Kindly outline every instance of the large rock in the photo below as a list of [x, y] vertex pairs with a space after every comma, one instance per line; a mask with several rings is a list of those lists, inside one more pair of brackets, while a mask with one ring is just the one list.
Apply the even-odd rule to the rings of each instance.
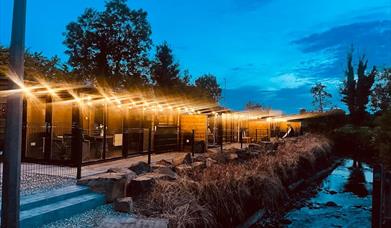
[[228, 153], [225, 155], [227, 160], [230, 161], [232, 161], [238, 159], [238, 155], [235, 153]]
[[113, 173], [128, 174], [132, 174], [136, 176], [137, 174], [131, 170], [126, 168], [109, 168], [107, 172], [109, 173]]
[[133, 213], [134, 211], [133, 205], [133, 201], [131, 197], [125, 197], [123, 198], [119, 198], [115, 199], [114, 204], [113, 202], [113, 207], [115, 211], [126, 213]]
[[175, 167], [175, 169], [176, 173], [181, 176], [188, 174], [193, 169], [191, 165], [186, 164], [182, 164]]
[[[264, 144], [258, 144], [252, 143], [248, 145], [248, 150], [252, 152], [257, 151], [262, 152], [260, 151], [265, 151], [266, 144], [262, 143]], [[271, 144], [270, 142], [269, 144]]]
[[173, 165], [172, 159], [171, 161], [169, 160], [161, 159], [163, 160], [161, 160], [155, 163], [158, 165], [167, 166], [168, 167], [172, 167]]
[[141, 161], [139, 162], [138, 162], [130, 166], [129, 169], [136, 173], [138, 175], [143, 174], [141, 173], [146, 173], [151, 171], [151, 170], [150, 166], [145, 162]]
[[178, 156], [173, 159], [173, 166], [177, 166], [183, 164], [191, 164], [193, 162], [192, 157], [190, 153], [185, 153], [187, 154], [182, 154]]
[[134, 179], [128, 184], [126, 189], [127, 195], [128, 196], [136, 196], [151, 191], [158, 180], [173, 180], [171, 177], [165, 174], [159, 173], [146, 173], [142, 175], [141, 175]]
[[196, 162], [192, 163], [192, 166], [193, 170], [199, 172], [197, 171], [201, 171], [206, 168], [206, 166], [205, 162], [199, 161], [200, 162]]
[[107, 202], [113, 202], [114, 199], [124, 197], [126, 194], [126, 185], [136, 176], [132, 173], [126, 174], [110, 172], [109, 173], [105, 173], [87, 177], [78, 180], [77, 184], [82, 185], [88, 186], [93, 191], [105, 194]]
[[248, 152], [249, 151], [247, 151], [244, 149], [240, 149], [236, 151], [236, 153], [238, 156], [238, 158], [243, 159], [248, 159], [250, 156]]
[[169, 167], [159, 167], [161, 168], [154, 169], [153, 172], [162, 174], [166, 175], [172, 180], [173, 180], [177, 179], [178, 175]]
[[207, 154], [201, 154], [203, 155], [198, 155], [193, 158], [193, 162], [205, 162], [208, 157], [207, 158]]
[[215, 161], [215, 160], [211, 158], [207, 158], [205, 162], [206, 167], [211, 167], [213, 165], [217, 163], [217, 161]]

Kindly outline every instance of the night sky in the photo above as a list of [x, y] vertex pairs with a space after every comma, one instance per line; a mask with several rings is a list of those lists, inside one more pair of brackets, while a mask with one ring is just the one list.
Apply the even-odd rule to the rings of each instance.
[[[194, 1], [174, 0], [129, 0], [128, 5], [133, 8], [142, 8], [148, 12], [148, 18], [152, 27], [154, 44], [158, 44], [165, 40], [169, 43], [182, 70], [188, 69], [194, 78], [205, 73], [211, 73], [217, 76], [219, 82], [224, 89], [221, 104], [240, 111], [247, 101], [257, 102], [288, 113], [297, 113], [300, 107], [312, 110], [310, 88], [316, 82], [325, 83], [333, 96], [333, 104], [341, 108], [345, 108], [340, 102], [338, 92], [344, 72], [346, 54], [352, 44], [355, 49], [355, 59], [365, 53], [369, 60], [369, 69], [375, 64], [380, 67], [391, 66], [391, 0], [324, 0], [320, 1], [308, 0], [201, 0]], [[38, 51], [49, 57], [57, 54], [64, 62], [68, 59], [64, 52], [65, 48], [62, 42], [66, 24], [74, 20], [88, 7], [103, 9], [104, 0], [68, 0], [64, 1], [42, 0], [27, 0], [26, 47], [33, 51]], [[0, 45], [9, 46], [13, 0], [0, 1]]]

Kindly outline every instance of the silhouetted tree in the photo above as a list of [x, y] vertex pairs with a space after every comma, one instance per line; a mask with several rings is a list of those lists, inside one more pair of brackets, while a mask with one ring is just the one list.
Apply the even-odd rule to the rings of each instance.
[[152, 42], [150, 38], [151, 32], [151, 28], [147, 18], [147, 13], [142, 10], [132, 10], [126, 4], [126, 0], [111, 0], [106, 2], [104, 11], [100, 12], [90, 8], [85, 10], [83, 14], [79, 16], [76, 22], [69, 23], [66, 28], [64, 45], [68, 46], [66, 52], [69, 56], [69, 63], [77, 74], [91, 81], [106, 82], [110, 84], [119, 85], [125, 87], [133, 85], [138, 85], [146, 83], [148, 79], [149, 69], [148, 53]]
[[[42, 55], [42, 53], [34, 52], [32, 53], [26, 50], [25, 55], [25, 68], [24, 66], [25, 74], [25, 79], [30, 80], [34, 80], [38, 78], [44, 79], [48, 81], [52, 80], [59, 81], [69, 81], [74, 79], [68, 70], [67, 66], [65, 64], [61, 63], [60, 59], [56, 56], [52, 57], [53, 58], [48, 58]], [[8, 48], [0, 47], [0, 69], [2, 74], [6, 74], [9, 69], [9, 52]]]
[[220, 98], [221, 96], [222, 90], [217, 82], [216, 78], [214, 75], [210, 74], [206, 74], [198, 78], [195, 82], [195, 86], [201, 91], [210, 99], [217, 102]]
[[357, 81], [354, 77], [354, 72], [352, 64], [352, 51], [348, 54], [347, 63], [348, 63], [346, 73], [345, 73], [347, 78], [344, 82], [344, 86], [341, 91], [342, 95], [342, 101], [347, 104], [350, 112], [350, 115], [354, 123], [359, 124], [364, 120], [367, 114], [366, 108], [369, 100], [369, 96], [371, 92], [371, 88], [374, 82], [375, 75], [377, 74], [376, 68], [375, 66], [367, 76], [365, 71], [367, 67], [368, 60], [363, 55], [359, 60], [357, 71]]
[[170, 48], [167, 43], [168, 42], [164, 42], [156, 47], [156, 52], [155, 57], [152, 63], [151, 70], [152, 79], [154, 83], [158, 86], [163, 88], [174, 87], [180, 84], [180, 73], [179, 64], [174, 62], [174, 57]]
[[372, 111], [382, 113], [391, 108], [391, 68], [384, 69], [383, 73], [378, 74], [376, 78], [376, 82], [371, 94], [371, 107]]
[[328, 99], [332, 97], [332, 95], [326, 91], [326, 85], [324, 85], [321, 83], [317, 83], [311, 88], [310, 92], [311, 91], [313, 98], [313, 104], [317, 109], [318, 111], [323, 112], [325, 107], [328, 105], [332, 104], [331, 103]]
[[348, 109], [350, 113], [351, 114], [356, 112], [356, 105], [355, 101], [356, 93], [356, 81], [354, 75], [354, 70], [352, 62], [353, 54], [353, 49], [348, 53], [347, 58], [347, 68], [345, 72], [346, 80], [344, 81], [344, 85], [341, 91], [342, 97], [342, 102], [344, 102], [348, 107]]
[[371, 93], [371, 88], [374, 82], [375, 77], [377, 73], [376, 67], [373, 67], [373, 68], [369, 74], [367, 76], [365, 71], [367, 67], [368, 59], [367, 61], [364, 55], [362, 58], [360, 58], [357, 70], [357, 76], [358, 76], [356, 88], [356, 106], [357, 108], [356, 119], [359, 123], [360, 122], [364, 119], [367, 113], [367, 105], [369, 101], [369, 96]]

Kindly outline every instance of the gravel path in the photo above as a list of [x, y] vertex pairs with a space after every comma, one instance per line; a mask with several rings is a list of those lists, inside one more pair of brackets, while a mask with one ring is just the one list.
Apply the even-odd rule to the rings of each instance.
[[98, 227], [102, 222], [104, 218], [109, 217], [116, 217], [120, 218], [129, 217], [134, 217], [134, 215], [131, 215], [114, 211], [111, 204], [106, 204], [80, 214], [48, 224], [43, 227], [46, 228], [83, 228]]
[[[21, 177], [21, 195], [28, 195], [36, 193], [48, 191], [66, 186], [72, 185], [76, 183], [76, 179], [74, 178], [64, 177], [49, 175], [33, 173], [24, 173]], [[2, 185], [1, 180], [0, 182], [0, 194]]]

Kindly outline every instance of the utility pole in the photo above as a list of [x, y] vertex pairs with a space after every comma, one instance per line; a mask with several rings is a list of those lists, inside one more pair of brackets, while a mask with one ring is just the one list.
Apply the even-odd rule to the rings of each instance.
[[[19, 227], [20, 197], [20, 183], [21, 161], [22, 127], [23, 99], [21, 92], [10, 95], [7, 99], [6, 130], [5, 143], [5, 148], [3, 158], [2, 207], [1, 226], [9, 228], [12, 227]], [[24, 54], [26, 11], [26, 0], [14, 0], [12, 31], [10, 49], [10, 70], [17, 75], [16, 79], [23, 83], [24, 71]], [[10, 80], [10, 89], [17, 88], [18, 86]]]

